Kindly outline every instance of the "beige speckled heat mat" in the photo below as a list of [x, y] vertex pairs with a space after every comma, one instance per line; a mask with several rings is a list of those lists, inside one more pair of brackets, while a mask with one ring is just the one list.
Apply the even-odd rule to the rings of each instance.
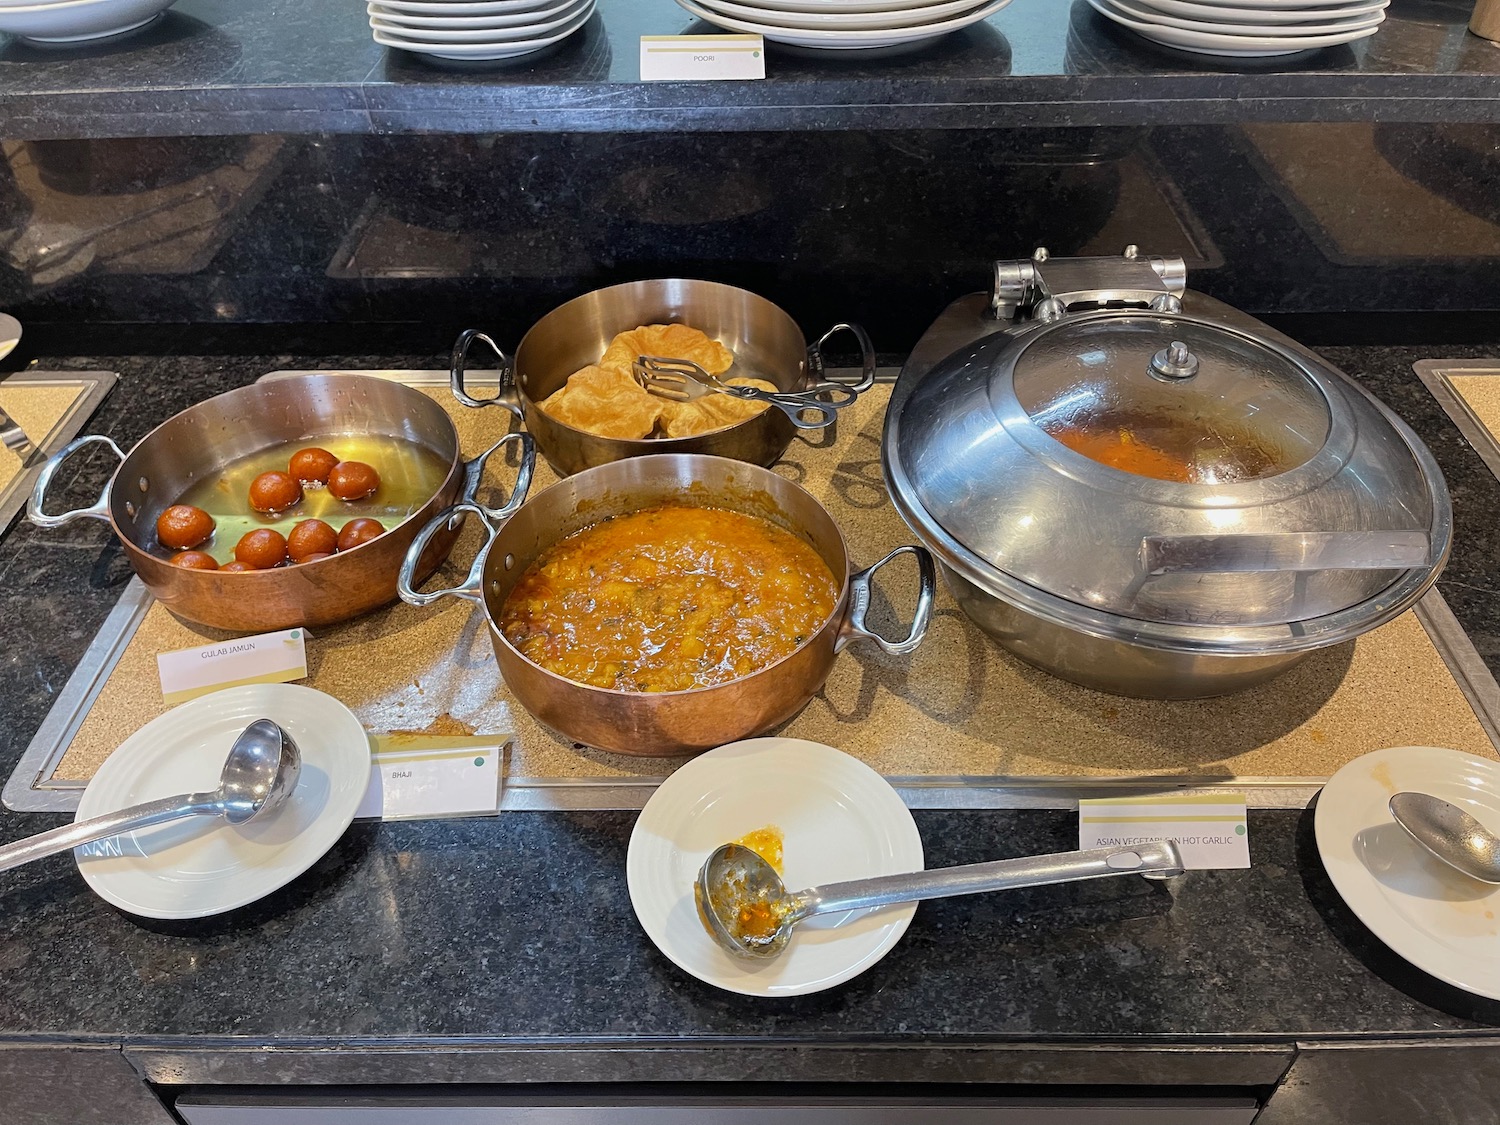
[[[1261, 688], [1217, 700], [1167, 703], [1123, 699], [1074, 686], [1013, 660], [972, 625], [943, 591], [927, 639], [910, 658], [888, 658], [869, 644], [852, 644], [839, 658], [827, 686], [778, 733], [828, 743], [860, 757], [885, 775], [904, 777], [1131, 777], [1188, 775], [1214, 781], [1237, 777], [1325, 777], [1354, 756], [1388, 745], [1433, 744], [1495, 758], [1495, 750], [1420, 623], [1411, 613], [1357, 642], [1319, 653]], [[515, 732], [508, 774], [515, 779], [662, 777], [682, 760], [640, 759], [578, 749], [541, 728], [513, 703], [499, 678], [482, 615], [455, 598], [423, 610], [399, 604], [342, 627], [318, 631], [308, 645], [311, 684], [345, 701], [372, 730]], [[881, 385], [840, 419], [836, 441], [818, 448], [797, 440], [778, 470], [807, 487], [835, 515], [860, 566], [913, 539], [885, 496], [878, 446], [888, 388]], [[225, 634], [184, 624], [154, 603], [59, 765], [58, 778], [87, 779], [120, 740], [163, 711], [155, 665], [156, 653], [221, 640]], [[458, 410], [455, 414], [469, 456], [497, 435], [503, 412]], [[904, 561], [879, 583], [902, 613], [914, 599], [915, 567]], [[478, 534], [469, 528], [454, 552], [467, 568]], [[543, 468], [537, 488], [555, 479]], [[452, 407], [445, 390], [432, 394]]]
[[[34, 444], [41, 446], [77, 401], [87, 393], [88, 387], [83, 382], [48, 383], [16, 380], [0, 382], [0, 406], [22, 429]], [[23, 462], [20, 456], [4, 446], [0, 446], [0, 490], [21, 474]]]
[[1454, 390], [1493, 438], [1500, 442], [1500, 379], [1491, 374], [1467, 375], [1449, 373], [1445, 377]]

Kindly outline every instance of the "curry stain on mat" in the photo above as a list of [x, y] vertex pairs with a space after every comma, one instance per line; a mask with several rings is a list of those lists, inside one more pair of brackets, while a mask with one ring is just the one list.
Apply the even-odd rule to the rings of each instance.
[[[1495, 759], [1496, 750], [1413, 612], [1355, 641], [1317, 654], [1262, 686], [1220, 699], [1164, 702], [1111, 696], [1067, 683], [1013, 659], [985, 636], [941, 589], [925, 643], [909, 657], [889, 657], [868, 643], [852, 643], [839, 657], [824, 689], [776, 734], [823, 742], [857, 756], [886, 776], [907, 778], [1104, 777], [1326, 777], [1352, 758], [1387, 745], [1440, 745]], [[448, 598], [423, 610], [400, 603], [345, 625], [316, 630], [308, 643], [309, 685], [343, 699], [371, 731], [423, 730], [445, 718], [483, 734], [512, 733], [511, 778], [561, 779], [663, 777], [685, 759], [644, 759], [579, 748], [542, 727], [514, 702], [499, 677], [483, 616], [466, 602]], [[836, 441], [796, 439], [777, 471], [801, 484], [831, 511], [848, 541], [853, 568], [866, 566], [897, 545], [916, 541], [887, 499], [880, 468], [880, 436], [889, 387], [880, 385], [841, 414]], [[207, 643], [229, 635], [185, 624], [154, 603], [59, 764], [58, 778], [87, 780], [119, 741], [165, 710], [157, 687], [156, 654]], [[891, 636], [903, 631], [916, 596], [916, 567], [906, 559], [882, 572], [870, 621]], [[499, 437], [502, 412], [461, 410], [444, 391], [428, 391], [454, 414], [467, 457]], [[465, 529], [452, 559], [425, 588], [456, 584], [479, 542], [473, 526]], [[536, 491], [557, 479], [539, 462]]]

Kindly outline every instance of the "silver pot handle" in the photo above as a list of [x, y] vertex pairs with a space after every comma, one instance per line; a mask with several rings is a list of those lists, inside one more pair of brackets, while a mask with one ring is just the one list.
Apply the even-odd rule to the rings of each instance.
[[[916, 649], [924, 637], [930, 621], [936, 589], [936, 573], [932, 556], [924, 547], [906, 545], [895, 549], [879, 561], [851, 576], [849, 610], [844, 624], [834, 645], [835, 654], [853, 640], [870, 639], [889, 655], [904, 655]], [[916, 559], [919, 567], [919, 593], [909, 633], [900, 641], [890, 641], [867, 627], [866, 618], [871, 599], [872, 581], [875, 572], [898, 556], [911, 553]]]
[[[397, 592], [402, 600], [414, 606], [425, 606], [452, 594], [482, 604], [482, 573], [488, 549], [506, 522], [525, 502], [532, 480], [535, 464], [535, 443], [529, 434], [519, 432], [505, 435], [464, 467], [464, 482], [459, 501], [436, 515], [420, 530], [408, 548], [397, 577]], [[416, 571], [431, 539], [441, 530], [455, 531], [461, 527], [464, 515], [472, 512], [479, 517], [489, 531], [486, 541], [477, 554], [466, 577], [458, 586], [423, 592], [415, 589]], [[500, 508], [490, 508], [479, 503], [475, 497], [485, 464], [490, 455], [508, 442], [517, 442], [521, 448], [521, 459], [516, 482], [507, 501]]]
[[[849, 396], [847, 401], [840, 402], [841, 406], [846, 405], [873, 385], [876, 369], [876, 354], [872, 343], [867, 333], [860, 325], [851, 323], [838, 323], [829, 328], [808, 348], [808, 360], [810, 383], [803, 393], [825, 391], [831, 394], [843, 393]], [[825, 378], [825, 364], [822, 353], [823, 346], [832, 337], [843, 330], [853, 334], [862, 349], [862, 376], [856, 383], [845, 383]]]
[[[514, 378], [514, 363], [490, 336], [475, 329], [465, 329], [459, 336], [454, 345], [450, 359], [450, 389], [455, 398], [464, 405], [475, 409], [498, 404], [519, 419], [523, 419], [523, 413]], [[488, 346], [500, 362], [499, 385], [494, 398], [484, 399], [476, 398], [468, 393], [465, 384], [465, 371], [470, 347], [476, 339]]]
[[1396, 570], [1430, 565], [1433, 560], [1429, 533], [1419, 530], [1357, 532], [1299, 532], [1171, 536], [1150, 536], [1143, 538], [1139, 552], [1143, 573], [1153, 576], [1180, 573], [1304, 572], [1341, 569]]
[[110, 484], [106, 485], [99, 499], [90, 506], [53, 515], [44, 512], [45, 497], [55, 472], [72, 454], [92, 443], [103, 443], [123, 462], [126, 455], [110, 437], [99, 435], [90, 435], [73, 440], [47, 460], [39, 473], [27, 505], [27, 518], [32, 524], [44, 528], [58, 528], [82, 518], [95, 518], [106, 522], [110, 520], [109, 508]]

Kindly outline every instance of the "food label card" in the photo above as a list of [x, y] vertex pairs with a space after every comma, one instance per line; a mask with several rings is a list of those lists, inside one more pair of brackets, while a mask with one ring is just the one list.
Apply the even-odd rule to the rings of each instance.
[[278, 632], [235, 639], [211, 645], [159, 654], [157, 660], [164, 702], [173, 705], [226, 688], [250, 684], [292, 682], [306, 677], [305, 629], [295, 628]]
[[388, 734], [371, 736], [371, 771], [369, 785], [355, 816], [388, 819], [411, 819], [493, 814], [498, 811], [501, 791], [501, 762], [508, 735], [465, 736]]
[[765, 75], [764, 43], [761, 35], [729, 35], [640, 36], [640, 77], [642, 81], [764, 79]]
[[1245, 797], [1240, 793], [1175, 793], [1140, 797], [1080, 799], [1079, 848], [1125, 847], [1169, 839], [1177, 843], [1186, 869], [1229, 869], [1250, 867]]

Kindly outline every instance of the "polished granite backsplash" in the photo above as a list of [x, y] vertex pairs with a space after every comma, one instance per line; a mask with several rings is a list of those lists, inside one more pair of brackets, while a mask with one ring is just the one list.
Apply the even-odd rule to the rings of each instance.
[[1045, 245], [1054, 253], [1114, 253], [1132, 241], [1149, 253], [1183, 255], [1194, 287], [1256, 313], [1472, 310], [1500, 306], [1500, 125], [1328, 123], [1185, 127], [778, 133], [277, 136], [0, 142], [0, 305], [30, 323], [411, 322], [442, 334], [475, 323], [511, 345], [532, 321], [564, 299], [598, 286], [647, 276], [693, 275], [745, 286], [776, 300], [811, 333], [844, 318], [866, 323], [882, 351], [905, 351], [949, 298], [987, 286], [990, 261]]

